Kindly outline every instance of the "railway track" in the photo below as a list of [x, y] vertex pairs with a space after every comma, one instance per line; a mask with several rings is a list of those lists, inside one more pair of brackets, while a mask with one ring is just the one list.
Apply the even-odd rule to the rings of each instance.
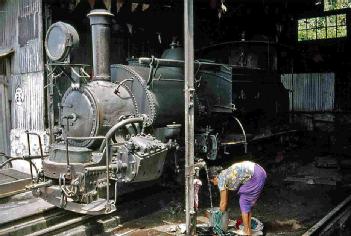
[[[56, 208], [49, 209], [46, 211], [34, 214], [24, 217], [17, 218], [4, 224], [0, 224], [0, 236], [7, 235], [11, 236], [24, 235], [36, 236], [43, 235], [99, 235], [103, 234], [106, 235], [110, 234], [123, 223], [145, 216], [163, 208], [168, 199], [170, 201], [174, 194], [171, 189], [158, 187], [158, 188], [153, 187], [142, 192], [137, 192], [124, 198], [117, 206], [117, 211], [111, 214], [107, 215], [94, 216], [90, 215], [84, 215], [66, 211], [62, 209]], [[150, 195], [146, 193], [150, 191]], [[162, 198], [162, 202], [158, 201]]]
[[351, 194], [342, 202], [337, 206], [318, 222], [302, 235], [305, 236], [312, 236], [319, 235], [323, 236], [336, 235], [351, 235]]
[[[68, 213], [61, 209], [55, 208], [39, 213], [30, 215], [23, 218], [16, 219], [5, 224], [0, 226], [0, 235], [40, 235], [49, 234], [53, 232], [59, 228], [63, 228], [67, 226], [72, 225], [73, 221], [70, 225], [70, 220], [76, 219], [83, 220], [78, 218], [81, 217], [77, 214]], [[67, 224], [65, 226], [61, 224]]]

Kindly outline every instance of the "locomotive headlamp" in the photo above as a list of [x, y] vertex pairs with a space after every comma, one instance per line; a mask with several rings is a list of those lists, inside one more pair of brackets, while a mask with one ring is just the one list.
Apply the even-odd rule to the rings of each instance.
[[47, 32], [45, 40], [45, 44], [46, 52], [49, 58], [53, 61], [57, 61], [62, 62], [67, 58], [73, 47], [77, 47], [79, 43], [79, 36], [77, 32], [74, 27], [66, 23], [61, 22], [57, 22], [50, 26]]

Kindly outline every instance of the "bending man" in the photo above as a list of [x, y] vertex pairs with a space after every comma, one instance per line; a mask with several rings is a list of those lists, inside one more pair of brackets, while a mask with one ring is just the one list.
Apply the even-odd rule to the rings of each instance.
[[244, 223], [244, 230], [240, 233], [243, 235], [251, 235], [251, 225], [252, 209], [260, 195], [264, 186], [266, 178], [266, 173], [264, 169], [259, 165], [253, 162], [249, 161], [245, 161], [234, 164], [227, 169], [220, 172], [213, 169], [210, 173], [211, 177], [210, 178], [212, 183], [219, 188], [220, 192], [220, 211], [225, 212], [228, 207], [228, 190], [237, 191], [240, 196], [239, 203], [242, 215], [243, 225]]

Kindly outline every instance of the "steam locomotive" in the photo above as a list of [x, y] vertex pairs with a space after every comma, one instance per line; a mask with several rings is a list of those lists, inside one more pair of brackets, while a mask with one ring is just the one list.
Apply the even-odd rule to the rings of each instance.
[[[32, 187], [34, 194], [59, 207], [75, 212], [95, 215], [115, 212], [116, 197], [125, 192], [146, 185], [160, 178], [167, 163], [171, 161], [177, 166], [177, 151], [182, 145], [182, 131], [184, 119], [184, 62], [183, 49], [175, 45], [164, 52], [161, 58], [142, 58], [130, 61], [128, 65], [109, 65], [110, 12], [103, 10], [94, 10], [89, 13], [92, 35], [93, 61], [93, 79], [85, 82], [86, 74], [83, 67], [69, 63], [67, 49], [71, 49], [79, 37], [73, 27], [63, 22], [54, 23], [49, 29], [46, 38], [46, 51], [51, 61], [51, 67], [65, 66], [71, 68], [72, 72], [71, 84], [64, 94], [59, 105], [58, 127], [51, 128], [53, 139], [48, 157], [43, 158], [41, 171]], [[195, 99], [195, 147], [197, 159], [217, 160], [220, 147], [235, 144], [246, 144], [245, 129], [238, 118], [232, 118], [235, 111], [233, 93], [233, 66], [198, 59], [195, 63], [196, 78], [194, 95]], [[239, 126], [240, 140], [230, 140], [235, 129], [229, 127]]]

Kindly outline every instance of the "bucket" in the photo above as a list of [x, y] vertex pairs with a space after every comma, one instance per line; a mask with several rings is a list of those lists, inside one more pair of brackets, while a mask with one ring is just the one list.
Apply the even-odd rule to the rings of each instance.
[[[251, 220], [251, 228], [253, 233], [256, 233], [260, 231], [263, 231], [264, 226], [262, 222], [256, 218], [254, 217], [252, 217]], [[244, 227], [241, 217], [234, 221], [235, 229], [243, 229]]]
[[[209, 220], [209, 226], [212, 227], [214, 226], [214, 222], [213, 218], [214, 214], [213, 213], [217, 211], [219, 211], [219, 207], [215, 207], [213, 208], [207, 209], [207, 212], [206, 210]], [[227, 231], [229, 222], [229, 216], [227, 211], [224, 211], [222, 217], [221, 223], [222, 221], [222, 226], [221, 228], [225, 231]]]

